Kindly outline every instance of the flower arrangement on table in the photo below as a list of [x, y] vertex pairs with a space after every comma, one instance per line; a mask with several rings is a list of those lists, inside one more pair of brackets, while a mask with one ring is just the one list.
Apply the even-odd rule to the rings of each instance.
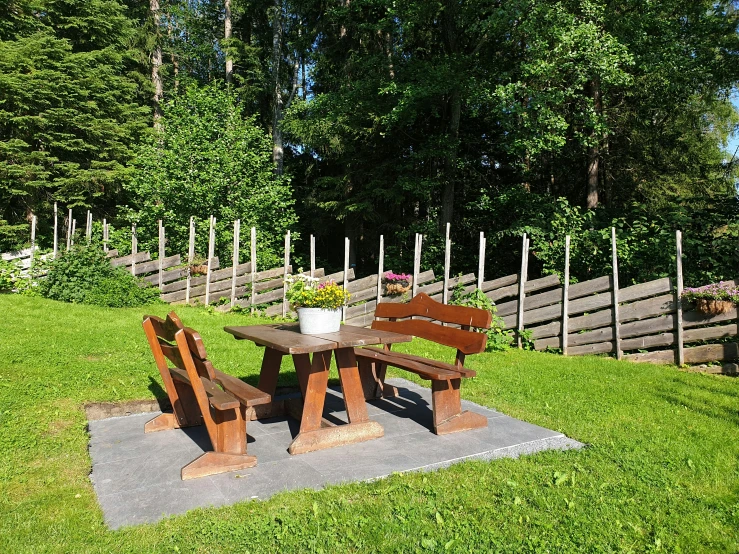
[[391, 295], [403, 294], [409, 291], [411, 287], [412, 276], [408, 274], [397, 274], [389, 271], [384, 274], [384, 278], [387, 293]]
[[681, 299], [691, 302], [694, 302], [697, 310], [703, 313], [716, 315], [725, 313], [731, 310], [739, 300], [739, 287], [732, 282], [721, 282], [694, 288], [684, 288], [681, 294]]
[[288, 286], [286, 293], [286, 298], [292, 308], [297, 312], [301, 333], [308, 334], [316, 334], [334, 332], [339, 329], [341, 318], [341, 307], [350, 299], [350, 294], [341, 286], [332, 280], [321, 282], [317, 279], [302, 274], [302, 269], [298, 274], [285, 277], [285, 282]]

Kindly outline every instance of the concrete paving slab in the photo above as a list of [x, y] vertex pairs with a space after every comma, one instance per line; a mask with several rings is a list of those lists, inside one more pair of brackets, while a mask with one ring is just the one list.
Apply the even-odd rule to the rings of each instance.
[[[180, 480], [180, 469], [211, 448], [205, 427], [197, 427], [143, 434], [144, 423], [158, 414], [148, 413], [89, 422], [90, 452], [92, 460], [91, 478], [108, 525], [112, 528], [157, 521], [166, 515], [177, 514], [198, 507], [225, 505], [249, 499], [265, 499], [279, 492], [306, 488], [319, 489], [330, 484], [378, 479], [396, 472], [432, 470], [465, 460], [520, 456], [544, 450], [581, 448], [581, 444], [557, 432], [524, 422], [467, 401], [463, 402], [465, 408], [487, 416], [488, 428], [442, 436], [432, 434], [431, 391], [404, 379], [387, 380], [399, 388], [400, 397], [368, 402], [369, 417], [383, 426], [386, 436], [366, 442], [294, 456], [288, 455], [287, 448], [299, 430], [299, 423], [291, 418], [283, 417], [248, 422], [248, 453], [257, 456], [258, 465], [253, 468], [184, 482]], [[324, 417], [331, 421], [347, 421], [340, 390], [333, 388], [327, 399]]]

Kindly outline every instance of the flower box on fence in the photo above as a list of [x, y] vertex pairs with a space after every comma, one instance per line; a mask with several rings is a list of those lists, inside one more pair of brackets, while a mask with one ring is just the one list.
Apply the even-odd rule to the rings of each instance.
[[682, 292], [681, 299], [694, 303], [696, 310], [707, 315], [717, 315], [726, 313], [733, 309], [739, 297], [739, 289], [735, 283], [721, 281], [721, 282], [693, 288], [685, 288]]
[[389, 271], [384, 274], [383, 278], [385, 285], [385, 290], [388, 295], [399, 295], [404, 294], [410, 291], [412, 286], [412, 276], [407, 274], [396, 274], [390, 271]]

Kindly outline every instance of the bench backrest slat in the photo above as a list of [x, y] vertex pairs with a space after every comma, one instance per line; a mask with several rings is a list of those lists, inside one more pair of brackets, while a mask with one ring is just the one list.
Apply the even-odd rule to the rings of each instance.
[[486, 333], [475, 332], [444, 326], [425, 320], [413, 320], [391, 321], [375, 320], [372, 325], [373, 329], [388, 331], [411, 335], [455, 348], [463, 354], [475, 354], [485, 351], [487, 337]]
[[414, 316], [426, 317], [441, 322], [486, 329], [490, 328], [493, 316], [486, 310], [476, 308], [460, 306], [450, 306], [435, 301], [424, 293], [418, 293], [409, 303], [380, 303], [375, 309], [375, 317], [386, 318], [408, 318]]
[[[389, 318], [389, 320], [375, 319], [371, 327], [375, 329], [408, 334], [458, 349], [456, 364], [462, 366], [465, 355], [479, 353], [485, 350], [487, 339], [486, 333], [473, 331], [469, 327], [487, 329], [491, 326], [492, 316], [487, 310], [469, 307], [445, 305], [435, 301], [425, 294], [420, 292], [408, 304], [390, 303], [381, 303], [376, 307], [375, 318]], [[438, 322], [457, 325], [462, 327], [441, 326]], [[412, 317], [421, 317], [426, 319], [406, 319]]]

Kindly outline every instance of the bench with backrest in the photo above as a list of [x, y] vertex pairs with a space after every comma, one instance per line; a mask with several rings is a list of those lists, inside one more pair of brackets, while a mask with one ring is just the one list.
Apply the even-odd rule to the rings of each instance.
[[[173, 414], [164, 413], [145, 424], [145, 432], [150, 432], [204, 424], [208, 433], [213, 449], [182, 468], [181, 476], [183, 480], [253, 467], [256, 463], [256, 457], [247, 455], [246, 424], [250, 419], [255, 405], [270, 403], [270, 395], [234, 377], [217, 370], [208, 359], [201, 337], [196, 331], [184, 327], [173, 311], [165, 321], [155, 316], [145, 316], [143, 324], [149, 343], [173, 409]], [[168, 360], [174, 367], [168, 366]]]
[[462, 378], [474, 377], [477, 373], [464, 367], [465, 355], [483, 352], [486, 346], [487, 334], [473, 329], [489, 329], [492, 317], [488, 311], [477, 308], [443, 305], [421, 292], [408, 303], [380, 303], [376, 309], [372, 329], [408, 334], [457, 349], [454, 364], [403, 353], [391, 352], [389, 344], [382, 348], [371, 347], [355, 348], [366, 399], [397, 396], [397, 388], [385, 384], [386, 368], [392, 366], [414, 373], [432, 382], [433, 427], [436, 434], [445, 434], [487, 426], [487, 418], [479, 414], [461, 409], [460, 387]]

